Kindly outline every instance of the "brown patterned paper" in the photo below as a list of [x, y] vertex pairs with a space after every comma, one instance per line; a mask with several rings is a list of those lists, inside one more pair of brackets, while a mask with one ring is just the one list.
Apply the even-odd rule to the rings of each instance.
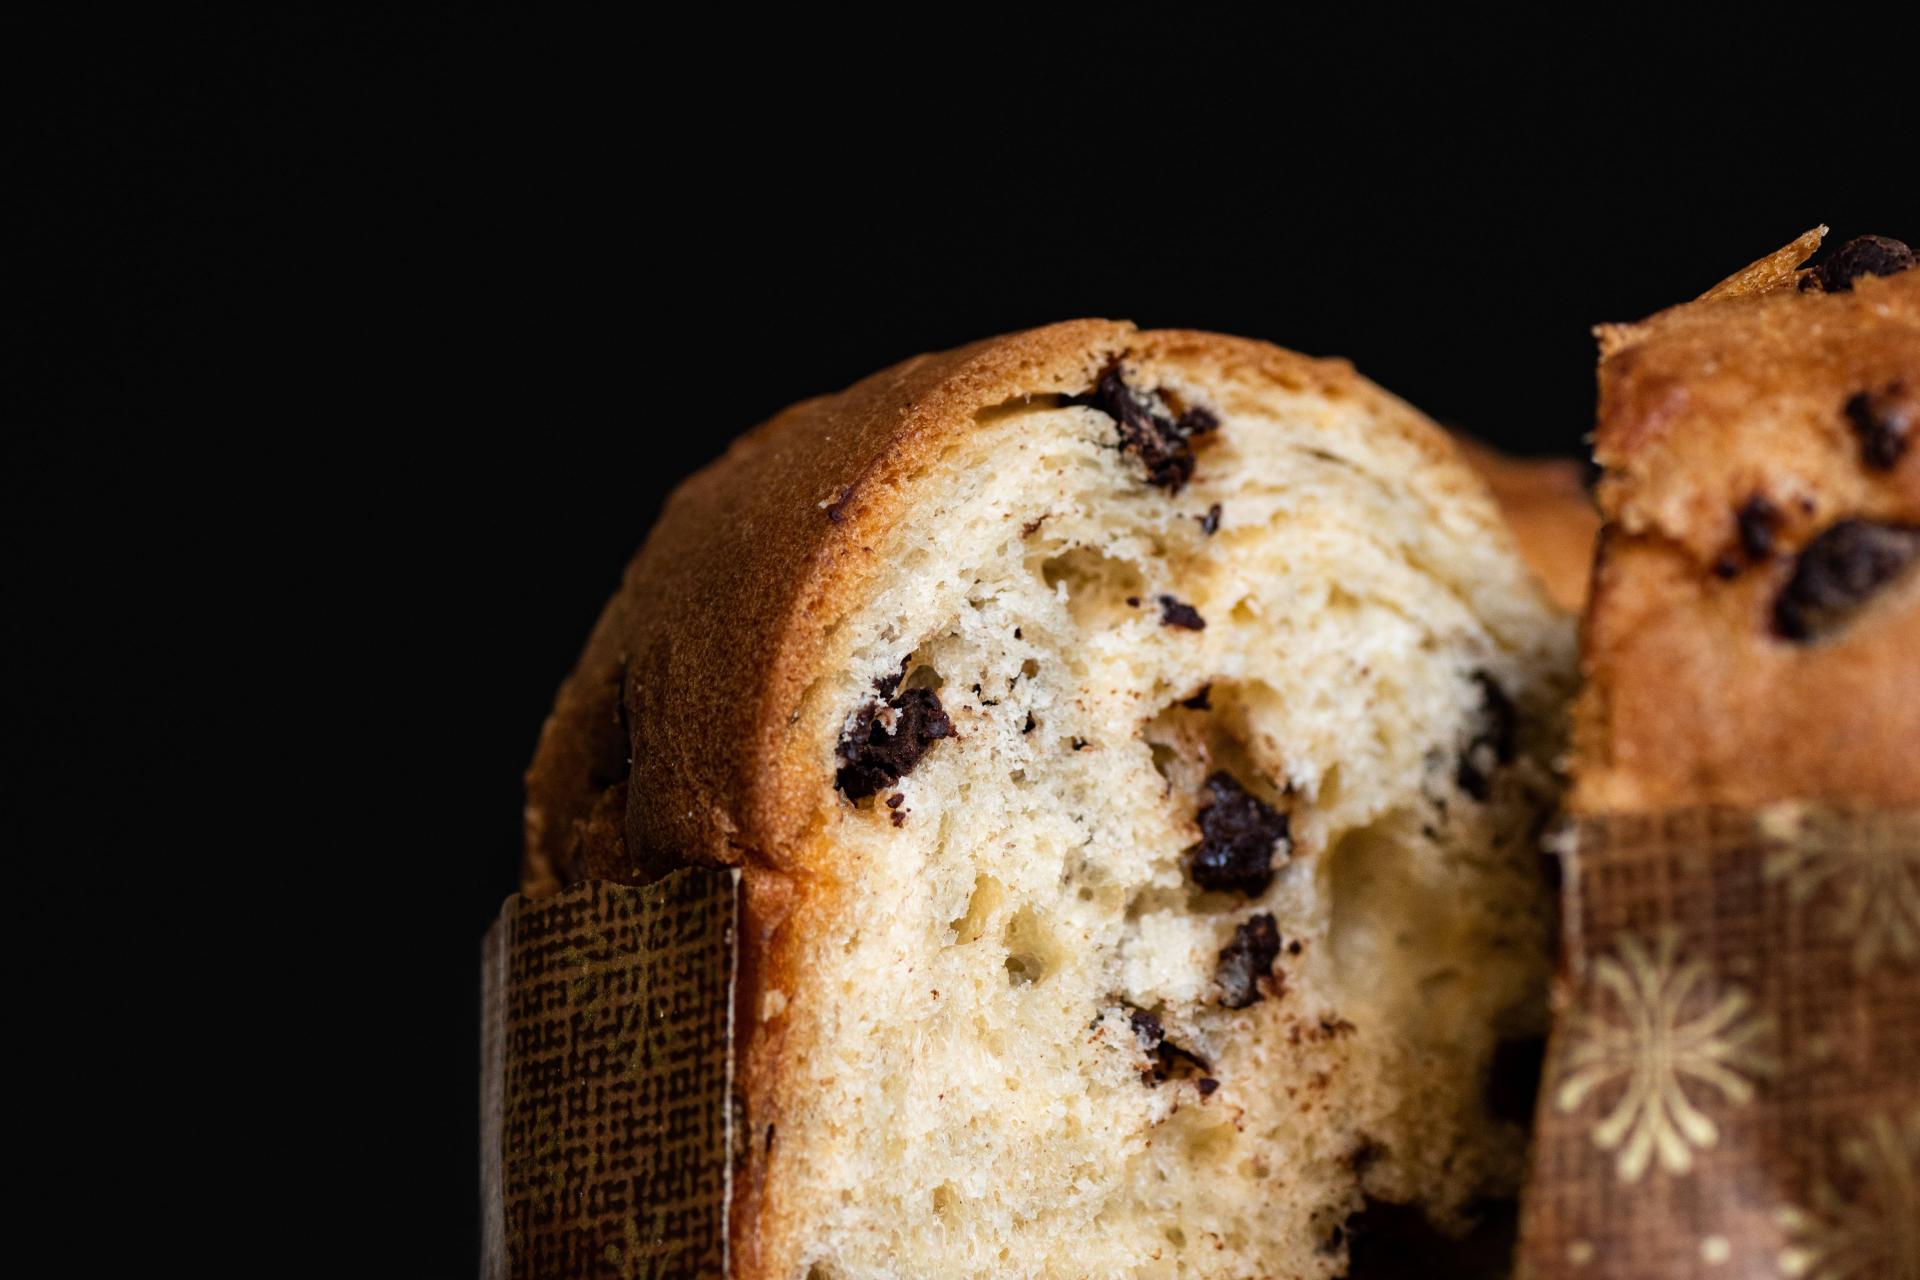
[[730, 1169], [732, 1061], [730, 1042], [738, 872], [691, 868], [638, 888], [591, 880], [548, 898], [509, 898], [484, 947], [482, 1085], [483, 1275], [490, 1280], [572, 1277], [717, 1277], [725, 1275], [725, 1228]]
[[1787, 805], [1759, 813], [1706, 810], [1580, 820], [1567, 839], [1564, 962], [1523, 1211], [1519, 1274], [1529, 1279], [1786, 1277], [1790, 1280], [1920, 1280], [1920, 813], [1848, 812]]

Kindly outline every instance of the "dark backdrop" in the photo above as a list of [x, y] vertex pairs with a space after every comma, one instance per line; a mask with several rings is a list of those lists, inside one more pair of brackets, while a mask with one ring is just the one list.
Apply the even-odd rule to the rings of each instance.
[[[382, 1095], [378, 1133], [342, 1128], [355, 1172], [333, 1199], [356, 1233], [404, 1229], [430, 1272], [466, 1273], [474, 1233], [476, 945], [517, 875], [521, 772], [554, 688], [671, 485], [771, 411], [919, 352], [1069, 316], [1098, 315], [1245, 334], [1340, 356], [1432, 414], [1523, 454], [1577, 454], [1592, 411], [1592, 326], [1679, 302], [1822, 220], [1840, 233], [1920, 234], [1903, 180], [1914, 119], [1869, 100], [1883, 73], [1872, 40], [1770, 39], [1504, 22], [1473, 32], [1404, 20], [1256, 29], [1201, 19], [1178, 32], [1109, 14], [1063, 34], [949, 14], [912, 33], [820, 33], [720, 13], [700, 32], [488, 11], [368, 20], [170, 21], [166, 30], [98, 32], [68, 85], [35, 105], [29, 135], [70, 177], [19, 186], [37, 229], [26, 245], [57, 278], [28, 304], [26, 405], [9, 437], [9, 527], [30, 549], [10, 570], [35, 598], [70, 600], [109, 580], [115, 628], [63, 626], [54, 607], [12, 625], [93, 676], [8, 695], [37, 765], [40, 812], [88, 812], [101, 803], [100, 744], [141, 723], [148, 756], [189, 722], [217, 739], [193, 785], [146, 815], [194, 806], [193, 832], [234, 848], [196, 888], [237, 879], [358, 908], [274, 955], [354, 952], [387, 986], [371, 997], [332, 962], [288, 961], [314, 984], [333, 1087]], [[151, 847], [93, 840], [89, 866], [152, 865]], [[265, 823], [241, 824], [232, 778], [253, 770]]]

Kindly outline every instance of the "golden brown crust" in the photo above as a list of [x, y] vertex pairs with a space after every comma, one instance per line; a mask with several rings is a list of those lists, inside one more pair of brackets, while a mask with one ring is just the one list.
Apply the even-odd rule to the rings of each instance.
[[1603, 329], [1596, 457], [1605, 471], [1597, 492], [1605, 526], [1583, 641], [1585, 687], [1576, 707], [1573, 807], [1580, 812], [1631, 811], [1700, 803], [1747, 805], [1788, 799], [1920, 803], [1920, 775], [1911, 747], [1920, 737], [1920, 590], [1911, 574], [1890, 583], [1846, 625], [1805, 641], [1779, 634], [1773, 609], [1803, 547], [1841, 519], [1920, 522], [1920, 448], [1909, 448], [1891, 467], [1872, 466], [1847, 406], [1855, 396], [1892, 387], [1920, 390], [1920, 271], [1857, 278], [1846, 292], [1803, 289], [1797, 267], [1819, 244], [1816, 230], [1703, 296], [1640, 323]]

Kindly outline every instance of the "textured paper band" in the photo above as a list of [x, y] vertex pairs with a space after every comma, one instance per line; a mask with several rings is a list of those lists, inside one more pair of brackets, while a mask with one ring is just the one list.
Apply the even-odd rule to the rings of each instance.
[[1709, 810], [1583, 821], [1574, 828], [1565, 899], [1565, 958], [1523, 1212], [1519, 1274], [1527, 1279], [1792, 1276], [1810, 1280], [1920, 1280], [1920, 814], [1852, 813], [1794, 807], [1753, 814]]
[[640, 888], [591, 880], [548, 898], [509, 898], [483, 949], [482, 1135], [483, 1275], [489, 1280], [573, 1277], [645, 1277], [656, 1280], [724, 1276], [732, 1117], [731, 1021], [738, 872], [690, 868]]

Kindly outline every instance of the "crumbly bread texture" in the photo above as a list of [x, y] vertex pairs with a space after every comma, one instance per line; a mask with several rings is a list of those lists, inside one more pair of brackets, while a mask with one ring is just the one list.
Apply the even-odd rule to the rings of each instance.
[[743, 866], [743, 1127], [730, 1224], [734, 1275], [785, 1280], [958, 1277], [1322, 1277], [1344, 1272], [1346, 1219], [1368, 1200], [1416, 1205], [1446, 1230], [1517, 1185], [1523, 1132], [1488, 1096], [1501, 1048], [1542, 1034], [1550, 912], [1535, 853], [1572, 665], [1571, 628], [1529, 575], [1487, 492], [1435, 426], [1338, 363], [1222, 336], [1081, 320], [911, 361], [764, 424], [676, 492], [562, 693], [529, 778], [529, 887], [591, 874], [641, 879], [690, 860]]
[[1807, 270], [1826, 229], [1816, 229], [1693, 301], [1636, 324], [1602, 327], [1597, 460], [1604, 469], [1597, 493], [1605, 524], [1583, 640], [1584, 686], [1575, 711], [1572, 807], [1581, 812], [1635, 812], [1691, 804], [1751, 805], [1791, 799], [1880, 804], [1920, 804], [1920, 512], [1920, 279], [1905, 244], [1872, 236], [1848, 242]]

